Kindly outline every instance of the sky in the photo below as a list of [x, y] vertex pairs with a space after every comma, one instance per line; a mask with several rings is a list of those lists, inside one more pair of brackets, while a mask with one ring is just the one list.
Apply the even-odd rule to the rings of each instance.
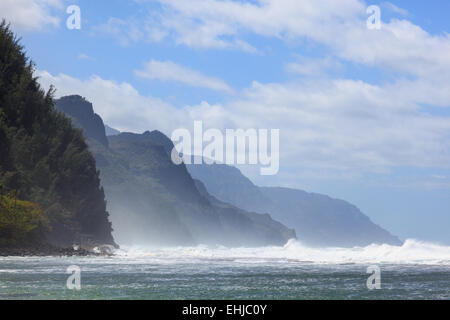
[[[450, 244], [450, 35], [450, 2], [446, 0], [422, 1], [300, 0], [189, 0], [111, 0], [107, 1], [67, 0], [0, 0], [0, 15], [11, 24], [36, 66], [36, 75], [44, 88], [55, 85], [57, 97], [69, 94], [79, 94], [87, 98], [108, 125], [121, 131], [140, 132], [157, 129], [169, 135], [175, 128], [192, 128], [194, 120], [202, 120], [206, 128], [255, 128], [280, 129], [280, 170], [276, 176], [260, 176], [258, 167], [244, 166], [241, 170], [258, 185], [294, 187], [343, 199], [355, 204], [375, 222], [400, 237]], [[380, 7], [381, 23], [379, 30], [367, 28], [367, 9], [371, 4]], [[81, 29], [68, 29], [66, 21], [72, 15], [66, 11], [71, 4], [80, 7]]]

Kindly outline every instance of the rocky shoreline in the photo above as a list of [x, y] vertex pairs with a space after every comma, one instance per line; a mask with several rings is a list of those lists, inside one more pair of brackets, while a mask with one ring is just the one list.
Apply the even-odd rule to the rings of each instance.
[[100, 247], [90, 250], [84, 248], [78, 247], [57, 247], [50, 245], [41, 245], [37, 246], [27, 247], [14, 248], [16, 247], [6, 248], [0, 248], [0, 257], [26, 257], [35, 256], [39, 257], [48, 256], [113, 256], [113, 251], [108, 247]]

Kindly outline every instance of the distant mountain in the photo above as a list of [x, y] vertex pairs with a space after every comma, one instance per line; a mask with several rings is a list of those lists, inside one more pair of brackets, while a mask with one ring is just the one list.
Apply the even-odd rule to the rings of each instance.
[[[205, 190], [199, 191], [200, 186], [192, 179], [184, 164], [177, 166], [172, 163], [169, 153], [173, 147], [172, 141], [159, 131], [146, 132], [142, 134], [124, 133], [108, 137], [108, 144], [102, 143], [102, 137], [98, 135], [90, 135], [91, 130], [84, 130], [91, 150], [95, 156], [108, 201], [108, 206], [119, 243], [138, 244], [171, 245], [216, 244], [235, 246], [283, 245], [289, 238], [295, 238], [295, 233], [267, 215], [251, 213], [219, 201], [210, 196]], [[78, 97], [64, 110], [74, 118], [74, 122], [81, 123], [77, 117], [87, 118], [87, 114], [91, 114], [91, 108]]]
[[278, 222], [273, 220], [269, 214], [260, 214], [243, 210], [224, 202], [219, 200], [213, 196], [209, 194], [206, 188], [203, 183], [199, 180], [195, 179], [195, 183], [200, 193], [204, 196], [224, 215], [236, 215], [236, 213], [246, 216], [251, 220], [258, 223], [259, 225], [257, 230], [259, 231], [262, 237], [266, 237], [270, 234], [270, 237], [277, 237], [279, 232], [283, 235], [285, 239], [290, 239], [295, 238], [295, 233], [293, 233], [291, 229], [287, 229], [284, 225]]
[[261, 213], [267, 213], [284, 224], [295, 229], [298, 239], [307, 244], [317, 246], [361, 246], [373, 243], [385, 243], [397, 245], [401, 244], [400, 240], [374, 223], [355, 206], [345, 201], [331, 198], [325, 195], [310, 193], [300, 190], [271, 187], [257, 187], [235, 167], [219, 164], [208, 165], [204, 164], [198, 165], [192, 164], [187, 166], [193, 178], [202, 181], [212, 196], [246, 210]]
[[262, 187], [260, 189], [265, 197], [269, 199], [272, 203], [270, 212], [277, 212], [276, 218], [290, 226], [294, 227], [297, 232], [302, 236], [298, 238], [312, 245], [362, 246], [374, 243], [380, 244], [385, 243], [395, 245], [401, 245], [402, 243], [398, 238], [374, 223], [355, 206], [343, 200], [335, 199], [325, 195], [307, 192], [300, 190], [275, 187]]
[[221, 200], [229, 203], [246, 210], [253, 210], [257, 212], [266, 212], [267, 208], [273, 204], [263, 193], [258, 186], [254, 185], [252, 181], [243, 175], [239, 169], [232, 166], [217, 164], [208, 165], [204, 164], [199, 165], [193, 164], [187, 165], [188, 170], [194, 179], [198, 179], [204, 183], [209, 193]]
[[105, 125], [105, 130], [106, 136], [112, 136], [117, 135], [121, 133], [120, 131], [110, 127], [107, 125]]
[[[20, 249], [51, 244], [57, 247], [68, 247], [75, 243], [85, 246], [91, 246], [103, 244], [114, 244], [103, 192], [93, 156], [89, 151], [81, 132], [73, 127], [71, 121], [53, 107], [52, 90], [46, 93], [40, 87], [33, 74], [33, 65], [26, 57], [23, 49], [3, 21], [0, 25], [0, 218], [0, 251], [7, 247]], [[92, 117], [91, 121], [97, 123], [98, 119]], [[80, 121], [85, 121], [81, 116]]]

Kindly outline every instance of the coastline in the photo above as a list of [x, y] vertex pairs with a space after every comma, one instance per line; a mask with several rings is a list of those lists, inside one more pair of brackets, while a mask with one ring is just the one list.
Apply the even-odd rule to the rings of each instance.
[[16, 247], [0, 248], [0, 257], [34, 257], [55, 256], [59, 257], [66, 256], [112, 256], [113, 254], [109, 248], [105, 246], [101, 246], [97, 247], [99, 249], [94, 248], [91, 250], [85, 248], [63, 247], [58, 247], [47, 244], [43, 244], [41, 245], [32, 246], [26, 247]]

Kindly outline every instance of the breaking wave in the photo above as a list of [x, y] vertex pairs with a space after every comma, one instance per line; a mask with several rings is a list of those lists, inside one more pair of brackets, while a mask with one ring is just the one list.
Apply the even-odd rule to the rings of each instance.
[[238, 263], [250, 263], [293, 262], [298, 262], [322, 264], [338, 264], [355, 263], [359, 264], [376, 263], [401, 264], [427, 264], [450, 265], [450, 247], [411, 239], [406, 240], [402, 246], [396, 246], [384, 244], [374, 244], [364, 247], [342, 248], [337, 247], [321, 248], [308, 247], [293, 238], [281, 247], [235, 248], [199, 246], [193, 247], [182, 247], [158, 249], [148, 249], [138, 246], [124, 247], [116, 252], [118, 258], [145, 260], [152, 259], [167, 263], [180, 262], [192, 262], [208, 260], [217, 260], [232, 261]]

